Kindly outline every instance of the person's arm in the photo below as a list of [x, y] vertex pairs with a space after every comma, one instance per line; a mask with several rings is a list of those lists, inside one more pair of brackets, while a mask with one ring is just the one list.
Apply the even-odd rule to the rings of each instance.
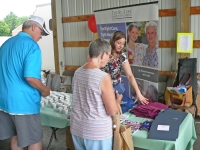
[[137, 96], [135, 100], [135, 101], [140, 100], [141, 103], [144, 104], [148, 104], [148, 102], [149, 104], [148, 99], [145, 98], [141, 93], [136, 82], [135, 77], [134, 77], [130, 67], [130, 65], [128, 61], [126, 61], [126, 62], [122, 64], [122, 66], [125, 72], [127, 78], [132, 87], [134, 88]]
[[45, 97], [49, 95], [50, 95], [50, 88], [44, 85], [39, 79], [27, 77], [28, 78], [25, 78], [28, 83], [33, 87], [40, 91], [42, 96]]
[[101, 83], [100, 88], [102, 92], [102, 98], [105, 105], [106, 111], [108, 115], [112, 116], [116, 114], [118, 111], [119, 113], [119, 106], [118, 106], [120, 103], [122, 98], [122, 94], [120, 94], [116, 93], [116, 97], [115, 95], [112, 84], [112, 81], [109, 74], [107, 74], [103, 79]]

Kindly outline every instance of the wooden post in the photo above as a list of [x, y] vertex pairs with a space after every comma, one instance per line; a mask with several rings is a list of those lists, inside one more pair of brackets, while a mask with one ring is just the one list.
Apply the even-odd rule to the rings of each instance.
[[59, 63], [59, 56], [58, 45], [57, 30], [57, 24], [56, 19], [57, 21], [56, 14], [56, 0], [51, 0], [52, 16], [52, 26], [53, 36], [54, 52], [55, 68], [55, 72], [56, 74], [60, 74]]
[[[190, 32], [190, 0], [181, 0], [181, 32]], [[182, 53], [181, 56], [181, 58], [190, 57], [190, 54], [186, 53]]]

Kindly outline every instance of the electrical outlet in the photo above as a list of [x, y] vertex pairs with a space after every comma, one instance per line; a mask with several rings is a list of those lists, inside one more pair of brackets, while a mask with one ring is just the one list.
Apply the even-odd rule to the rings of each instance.
[[63, 62], [61, 60], [60, 65], [63, 66]]

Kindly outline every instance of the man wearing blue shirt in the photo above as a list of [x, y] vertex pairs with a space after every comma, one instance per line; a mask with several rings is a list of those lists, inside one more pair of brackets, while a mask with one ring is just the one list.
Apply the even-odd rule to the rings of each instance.
[[23, 150], [23, 148], [28, 146], [28, 150], [42, 150], [42, 129], [40, 117], [40, 104], [41, 96], [48, 96], [50, 93], [50, 89], [41, 82], [40, 71], [41, 73], [41, 51], [39, 46], [37, 43], [42, 37], [48, 35], [49, 33], [46, 29], [44, 20], [37, 16], [33, 16], [24, 22], [22, 28], [22, 32], [19, 32], [16, 36], [12, 37], [5, 42], [0, 49], [0, 75], [1, 79], [0, 86], [0, 141], [11, 137], [11, 150]]

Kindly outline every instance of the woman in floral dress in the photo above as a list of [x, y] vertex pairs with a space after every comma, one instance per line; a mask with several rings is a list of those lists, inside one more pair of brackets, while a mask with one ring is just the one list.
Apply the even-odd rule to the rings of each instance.
[[104, 68], [102, 68], [100, 69], [110, 74], [113, 84], [114, 85], [121, 81], [121, 73], [122, 69], [123, 69], [128, 80], [131, 85], [135, 90], [137, 95], [135, 101], [140, 100], [141, 103], [144, 104], [148, 104], [148, 99], [145, 98], [141, 93], [139, 89], [134, 76], [133, 76], [131, 68], [126, 56], [123, 52], [124, 47], [125, 43], [126, 36], [123, 32], [119, 31], [117, 31], [111, 36], [110, 43], [112, 48], [109, 62], [108, 62]]

